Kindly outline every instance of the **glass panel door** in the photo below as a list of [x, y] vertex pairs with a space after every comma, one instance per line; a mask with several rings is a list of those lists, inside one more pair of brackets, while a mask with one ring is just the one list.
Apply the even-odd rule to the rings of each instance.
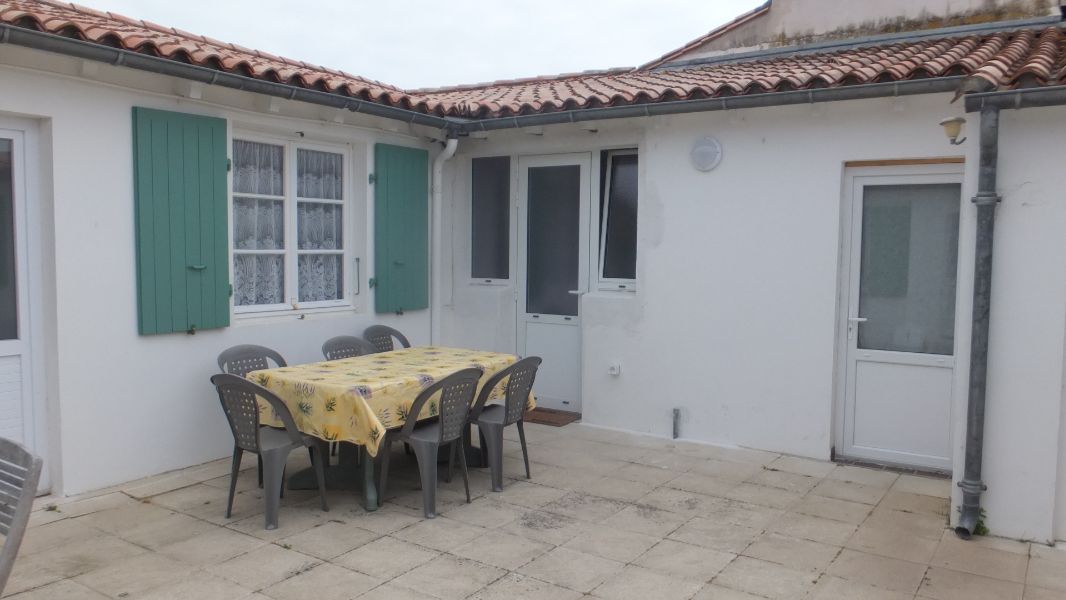
[[860, 349], [943, 355], [953, 355], [955, 314], [960, 184], [914, 184], [908, 185], [874, 185], [864, 187], [861, 232], [862, 245], [859, 290], [859, 317], [867, 320], [858, 328], [858, 345]]
[[527, 262], [526, 311], [531, 313], [574, 316], [578, 314], [579, 255], [580, 239], [580, 185], [581, 167], [577, 165], [530, 167], [528, 177], [527, 232], [526, 255]]

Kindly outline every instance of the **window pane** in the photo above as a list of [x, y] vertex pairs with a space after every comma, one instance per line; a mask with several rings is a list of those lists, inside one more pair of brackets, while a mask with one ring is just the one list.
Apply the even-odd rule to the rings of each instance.
[[343, 155], [334, 153], [325, 152], [302, 149], [297, 149], [297, 195], [302, 198], [334, 199], [338, 200], [343, 198]]
[[526, 313], [532, 313], [573, 316], [578, 314], [578, 296], [568, 292], [578, 289], [578, 263], [580, 236], [580, 167], [576, 165], [553, 167], [535, 167], [529, 169], [527, 220], [527, 287]]
[[279, 304], [284, 302], [284, 255], [238, 254], [234, 256], [234, 286], [235, 304], [239, 306], [273, 304]]
[[343, 249], [343, 229], [342, 206], [334, 204], [325, 204], [309, 202], [300, 202], [298, 206], [297, 225], [298, 244], [300, 249]]
[[13, 182], [13, 143], [7, 139], [0, 139], [0, 340], [18, 338], [17, 269], [15, 251], [15, 232]]
[[271, 249], [284, 249], [284, 202], [279, 200], [234, 198], [233, 236], [235, 249], [240, 250]]
[[863, 198], [859, 316], [869, 319], [859, 326], [858, 347], [865, 349], [947, 355], [953, 354], [956, 296], [956, 281], [961, 187], [957, 184], [895, 185], [865, 187]]
[[510, 188], [510, 157], [492, 157], [487, 158], [476, 158], [472, 160], [471, 253], [471, 277], [477, 279], [509, 279]]
[[633, 155], [616, 155], [612, 158], [609, 185], [609, 197], [606, 204], [607, 218], [605, 236], [603, 268], [603, 277], [615, 279], [636, 279], [637, 215], [637, 174], [638, 170], [637, 155]]
[[299, 300], [304, 302], [334, 300], [340, 299], [343, 295], [343, 256], [336, 254], [305, 254], [299, 256]]
[[233, 140], [233, 189], [235, 193], [258, 194], [280, 196], [284, 194], [283, 179], [283, 164], [284, 150], [282, 146], [239, 140]]

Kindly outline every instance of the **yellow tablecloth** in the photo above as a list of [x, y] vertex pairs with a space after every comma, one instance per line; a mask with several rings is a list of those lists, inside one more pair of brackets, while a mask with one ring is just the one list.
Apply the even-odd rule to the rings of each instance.
[[[344, 441], [366, 446], [370, 454], [375, 456], [386, 430], [402, 426], [407, 419], [412, 404], [421, 390], [443, 377], [462, 369], [476, 366], [483, 369], [482, 385], [490, 376], [519, 360], [515, 355], [445, 347], [426, 346], [351, 358], [250, 372], [247, 377], [278, 395], [288, 406], [299, 429], [303, 432], [328, 441]], [[281, 423], [263, 402], [262, 424], [280, 427]], [[430, 400], [419, 418], [437, 416], [437, 404]], [[502, 384], [493, 392], [497, 400], [502, 396]], [[532, 393], [528, 401], [529, 409], [534, 407]]]

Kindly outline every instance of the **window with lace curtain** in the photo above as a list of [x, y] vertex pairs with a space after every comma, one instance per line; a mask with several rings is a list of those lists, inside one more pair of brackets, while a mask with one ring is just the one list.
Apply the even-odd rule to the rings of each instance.
[[345, 289], [348, 244], [346, 238], [346, 153], [291, 142], [262, 139], [234, 139], [232, 152], [233, 228], [233, 284], [235, 311], [248, 312], [338, 306], [347, 304]]

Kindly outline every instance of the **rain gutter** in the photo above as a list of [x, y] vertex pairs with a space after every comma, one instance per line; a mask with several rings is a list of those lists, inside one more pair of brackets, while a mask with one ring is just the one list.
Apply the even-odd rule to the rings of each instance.
[[223, 87], [304, 102], [392, 119], [414, 124], [446, 129], [453, 127], [449, 121], [441, 117], [317, 90], [310, 90], [280, 83], [270, 82], [126, 50], [0, 23], [0, 43], [9, 43], [30, 48], [156, 73]]

